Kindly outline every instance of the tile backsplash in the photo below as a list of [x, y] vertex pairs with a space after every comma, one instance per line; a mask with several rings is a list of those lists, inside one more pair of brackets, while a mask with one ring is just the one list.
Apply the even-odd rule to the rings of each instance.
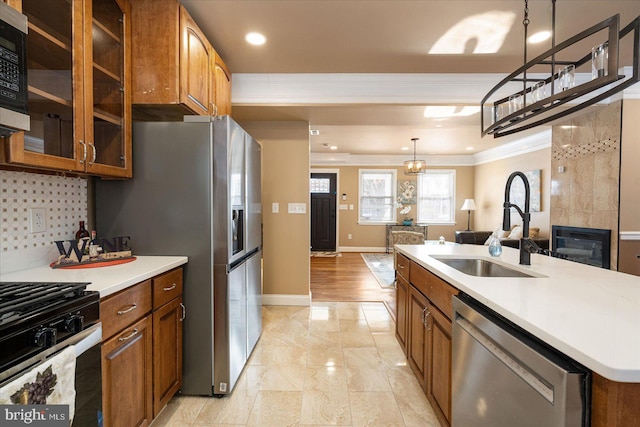
[[[57, 240], [66, 240], [74, 237], [80, 222], [87, 219], [87, 178], [69, 177], [0, 170], [0, 272], [7, 272], [50, 263], [56, 259], [57, 251], [53, 242]], [[45, 232], [31, 233], [29, 221], [29, 208], [45, 208]]]

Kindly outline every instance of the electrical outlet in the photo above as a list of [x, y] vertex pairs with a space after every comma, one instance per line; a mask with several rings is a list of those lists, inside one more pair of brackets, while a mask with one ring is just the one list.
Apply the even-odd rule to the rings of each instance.
[[29, 217], [30, 233], [37, 233], [46, 231], [46, 208], [29, 208]]
[[351, 240], [352, 238], [352, 234], [348, 234], [348, 239]]

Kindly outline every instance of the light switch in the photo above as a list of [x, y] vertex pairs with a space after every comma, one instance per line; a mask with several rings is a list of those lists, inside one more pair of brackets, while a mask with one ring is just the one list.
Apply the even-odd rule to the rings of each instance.
[[306, 203], [288, 203], [288, 213], [293, 214], [305, 214], [306, 212]]
[[279, 213], [279, 203], [277, 202], [273, 202], [272, 205], [272, 213]]
[[349, 210], [354, 210], [354, 205], [352, 204], [349, 205]]
[[340, 204], [339, 206], [339, 210], [348, 210], [348, 205], [346, 204]]

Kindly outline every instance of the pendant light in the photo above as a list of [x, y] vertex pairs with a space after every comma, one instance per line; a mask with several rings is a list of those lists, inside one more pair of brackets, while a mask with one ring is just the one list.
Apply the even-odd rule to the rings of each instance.
[[422, 160], [416, 160], [416, 143], [420, 138], [412, 138], [413, 144], [413, 160], [408, 160], [404, 162], [404, 174], [409, 175], [424, 174], [426, 169], [426, 161]]
[[[527, 55], [528, 0], [524, 0], [524, 64], [493, 87], [481, 101], [481, 136], [492, 135], [497, 138], [549, 123], [606, 99], [640, 81], [640, 15], [620, 31], [620, 14], [615, 15], [579, 33], [559, 44], [555, 44], [555, 10], [556, 0], [552, 0], [552, 48], [529, 61]], [[619, 68], [619, 43], [621, 39], [630, 40], [626, 47], [633, 46], [631, 65]], [[576, 73], [591, 76], [590, 80], [577, 84], [575, 80]], [[584, 51], [577, 56], [568, 49], [575, 45]], [[593, 36], [599, 43], [587, 51], [584, 45], [594, 42]], [[522, 85], [520, 90], [512, 92], [514, 82]]]

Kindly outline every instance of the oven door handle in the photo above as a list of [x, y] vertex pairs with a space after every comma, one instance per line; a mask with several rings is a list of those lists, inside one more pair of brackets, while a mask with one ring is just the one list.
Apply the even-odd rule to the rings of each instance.
[[6, 380], [15, 377], [16, 375], [34, 367], [45, 361], [53, 355], [71, 345], [76, 345], [76, 358], [92, 347], [101, 342], [102, 338], [102, 327], [101, 323], [97, 323], [65, 340], [60, 342], [53, 346], [48, 348], [28, 359], [14, 366], [0, 374], [0, 386], [7, 382]]

